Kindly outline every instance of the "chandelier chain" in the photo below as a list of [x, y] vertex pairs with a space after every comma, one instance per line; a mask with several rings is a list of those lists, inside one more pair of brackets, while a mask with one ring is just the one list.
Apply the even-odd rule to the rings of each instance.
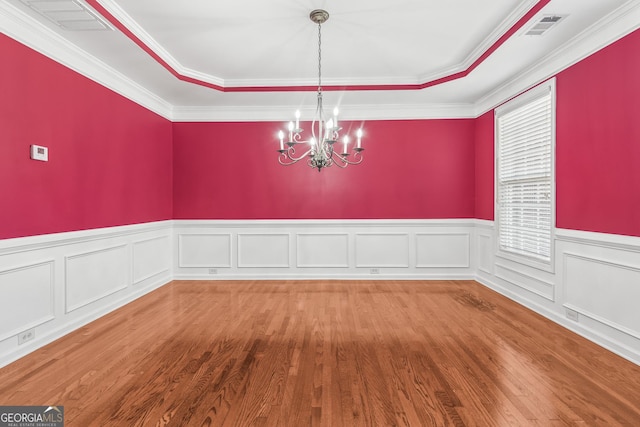
[[321, 52], [321, 23], [319, 23], [318, 26], [318, 90], [320, 93], [321, 89], [321, 61], [322, 57]]

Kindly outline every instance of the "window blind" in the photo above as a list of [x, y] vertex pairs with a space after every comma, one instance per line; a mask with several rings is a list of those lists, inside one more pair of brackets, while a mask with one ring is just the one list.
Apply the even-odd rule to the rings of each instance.
[[498, 211], [499, 245], [502, 250], [512, 252], [550, 262], [551, 253], [552, 199], [552, 96], [548, 90], [545, 95], [534, 99], [526, 104], [497, 117], [498, 145]]

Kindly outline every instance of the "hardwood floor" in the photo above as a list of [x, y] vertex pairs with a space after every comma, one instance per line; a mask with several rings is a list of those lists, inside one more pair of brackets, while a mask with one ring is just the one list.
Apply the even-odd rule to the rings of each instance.
[[0, 405], [65, 405], [66, 426], [447, 426], [494, 426], [617, 425], [640, 426], [640, 367], [616, 356], [474, 282], [450, 281], [396, 281], [186, 282], [176, 281], [82, 328], [0, 370]]

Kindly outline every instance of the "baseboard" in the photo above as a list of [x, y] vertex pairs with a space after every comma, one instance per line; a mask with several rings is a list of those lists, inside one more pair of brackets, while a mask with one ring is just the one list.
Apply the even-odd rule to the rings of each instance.
[[527, 308], [544, 317], [565, 328], [591, 341], [615, 354], [640, 366], [640, 353], [624, 344], [585, 326], [570, 320], [554, 311], [548, 309], [519, 293], [515, 292], [488, 279], [486, 277], [476, 276], [474, 280], [492, 290]]

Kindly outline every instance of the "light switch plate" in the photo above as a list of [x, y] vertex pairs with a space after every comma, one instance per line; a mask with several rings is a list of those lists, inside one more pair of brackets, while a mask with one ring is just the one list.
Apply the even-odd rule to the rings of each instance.
[[48, 161], [48, 148], [43, 146], [33, 145], [31, 145], [31, 159], [42, 161]]

